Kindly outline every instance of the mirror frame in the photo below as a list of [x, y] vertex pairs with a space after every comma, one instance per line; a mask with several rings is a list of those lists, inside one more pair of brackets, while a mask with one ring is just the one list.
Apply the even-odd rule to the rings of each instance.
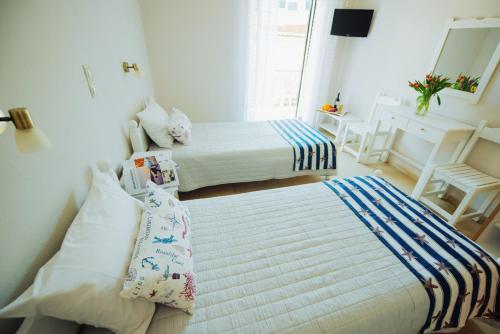
[[[445, 46], [450, 30], [455, 29], [466, 29], [489, 28], [500, 28], [500, 18], [477, 18], [473, 19], [466, 19], [460, 20], [450, 19], [447, 23], [445, 28], [439, 40], [438, 46], [432, 59], [429, 73], [433, 73], [437, 65], [439, 59]], [[492, 76], [495, 71], [500, 59], [500, 42], [499, 42], [482, 76], [479, 84], [475, 93], [471, 93], [450, 88], [443, 89], [442, 93], [448, 95], [463, 98], [474, 104], [478, 103], [482, 95]]]

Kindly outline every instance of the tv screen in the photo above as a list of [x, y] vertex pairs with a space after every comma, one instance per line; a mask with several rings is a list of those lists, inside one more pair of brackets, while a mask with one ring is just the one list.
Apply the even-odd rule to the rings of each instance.
[[331, 35], [353, 37], [366, 37], [368, 34], [374, 10], [360, 9], [335, 9], [333, 21], [331, 31]]

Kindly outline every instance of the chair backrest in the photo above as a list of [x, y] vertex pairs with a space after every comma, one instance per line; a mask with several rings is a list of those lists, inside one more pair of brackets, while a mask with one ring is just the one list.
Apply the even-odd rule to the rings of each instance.
[[370, 113], [370, 115], [368, 121], [369, 123], [373, 124], [380, 116], [381, 107], [399, 106], [402, 102], [402, 98], [397, 98], [386, 95], [383, 95], [383, 94], [379, 92], [375, 98], [375, 102]]
[[487, 121], [482, 120], [476, 128], [473, 134], [465, 146], [458, 159], [457, 163], [462, 163], [465, 161], [477, 142], [481, 138], [493, 142], [500, 145], [500, 128], [490, 128], [486, 127]]

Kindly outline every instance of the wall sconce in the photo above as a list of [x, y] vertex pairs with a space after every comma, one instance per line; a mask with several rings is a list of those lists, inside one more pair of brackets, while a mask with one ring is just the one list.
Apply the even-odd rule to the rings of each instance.
[[7, 122], [13, 122], [16, 129], [15, 134], [15, 139], [18, 150], [23, 153], [31, 153], [51, 147], [51, 142], [41, 130], [35, 127], [27, 108], [15, 108], [9, 110], [9, 117], [6, 117], [4, 113], [0, 110], [0, 135], [4, 132], [7, 126]]
[[139, 68], [137, 64], [135, 63], [134, 63], [131, 65], [130, 66], [128, 62], [123, 62], [122, 65], [124, 72], [128, 73], [129, 71], [130, 73], [130, 69], [132, 69], [137, 73], [139, 72]]

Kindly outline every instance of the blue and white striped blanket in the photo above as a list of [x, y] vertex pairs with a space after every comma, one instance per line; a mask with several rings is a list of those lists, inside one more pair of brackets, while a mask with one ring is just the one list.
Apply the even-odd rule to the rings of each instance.
[[500, 299], [498, 294], [499, 274], [500, 268], [493, 258], [479, 246], [428, 210], [425, 206], [409, 197], [381, 178], [367, 176], [333, 180], [323, 183], [334, 191], [362, 222], [415, 276], [421, 283], [428, 296], [430, 306], [426, 320], [421, 329], [421, 333], [462, 327], [469, 318], [482, 316], [493, 317], [500, 309]]
[[288, 119], [286, 120], [274, 120], [270, 122], [277, 132], [292, 146], [294, 156], [293, 171], [332, 169], [336, 169], [336, 152], [334, 143], [325, 136], [315, 129], [306, 124], [305, 122], [297, 120]]

